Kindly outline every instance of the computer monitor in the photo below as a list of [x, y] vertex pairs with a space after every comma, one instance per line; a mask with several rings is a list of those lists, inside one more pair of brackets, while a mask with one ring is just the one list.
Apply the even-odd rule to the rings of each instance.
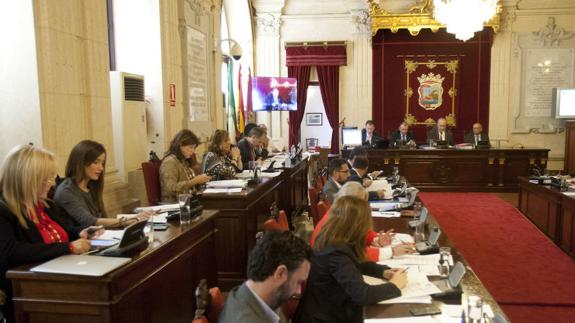
[[342, 144], [345, 146], [360, 146], [362, 145], [362, 141], [361, 130], [356, 127], [352, 127], [354, 128], [342, 128]]
[[553, 106], [555, 110], [555, 117], [558, 119], [570, 119], [575, 118], [575, 88], [553, 88]]

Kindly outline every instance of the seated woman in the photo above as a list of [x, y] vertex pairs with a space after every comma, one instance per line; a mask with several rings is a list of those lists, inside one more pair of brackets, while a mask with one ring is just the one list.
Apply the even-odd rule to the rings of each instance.
[[[2, 310], [7, 314], [8, 322], [14, 321], [11, 300], [11, 285], [4, 275], [8, 269], [25, 264], [43, 262], [59, 256], [70, 254], [80, 254], [90, 250], [88, 228], [80, 231], [81, 227], [72, 227], [68, 217], [61, 216], [59, 208], [47, 199], [47, 194], [54, 182], [56, 167], [53, 154], [43, 149], [28, 145], [23, 145], [15, 148], [8, 154], [0, 170], [0, 289], [6, 291], [7, 301]], [[95, 235], [100, 235], [103, 230], [99, 230]]]
[[[401, 288], [405, 287], [407, 282], [406, 273], [402, 270], [394, 269], [371, 262], [365, 262], [365, 237], [371, 226], [371, 210], [367, 201], [355, 196], [343, 196], [336, 199], [331, 209], [329, 218], [318, 234], [314, 247], [314, 255], [311, 261], [311, 267], [306, 288], [294, 317], [294, 322], [344, 322], [348, 323], [363, 322], [363, 306], [377, 303], [383, 300], [401, 296]], [[370, 285], [364, 282], [363, 275], [388, 279], [389, 283], [377, 285]]]
[[208, 148], [208, 152], [204, 155], [201, 169], [204, 174], [214, 177], [214, 180], [222, 180], [235, 178], [235, 174], [241, 171], [243, 168], [240, 151], [237, 147], [231, 147], [231, 144], [228, 132], [224, 130], [216, 130], [213, 135], [210, 144]]
[[[80, 226], [84, 227], [96, 225], [102, 225], [107, 227], [115, 225], [119, 225], [119, 220], [106, 217], [103, 201], [104, 176], [106, 160], [106, 150], [102, 144], [89, 140], [84, 140], [77, 144], [72, 150], [68, 159], [65, 171], [66, 179], [58, 185], [54, 197], [54, 202], [61, 208]], [[147, 214], [142, 214], [141, 217], [147, 217]]]
[[203, 184], [211, 180], [212, 177], [204, 174], [196, 175], [193, 169], [194, 166], [192, 160], [196, 149], [200, 142], [196, 135], [190, 130], [184, 129], [177, 133], [170, 143], [170, 146], [163, 160], [159, 170], [161, 190], [161, 201], [164, 203], [173, 203], [177, 202], [179, 194], [195, 191], [197, 185]]

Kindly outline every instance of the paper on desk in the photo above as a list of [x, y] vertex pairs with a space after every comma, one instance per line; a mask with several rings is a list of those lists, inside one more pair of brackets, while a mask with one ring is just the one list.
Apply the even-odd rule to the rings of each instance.
[[[431, 300], [422, 297], [428, 296], [432, 294], [440, 292], [439, 288], [433, 284], [428, 280], [426, 275], [415, 271], [407, 271], [407, 286], [401, 290], [402, 294], [400, 297], [380, 302], [381, 304], [404, 303], [412, 301], [424, 302], [426, 303]], [[385, 283], [387, 282], [383, 279], [367, 276], [363, 276], [366, 283], [370, 285], [377, 285]]]
[[391, 190], [391, 186], [387, 181], [386, 179], [375, 179], [377, 180], [373, 180], [372, 183], [368, 188], [367, 186], [367, 191], [378, 191], [383, 189], [384, 190]]
[[[148, 222], [154, 221], [152, 222], [156, 223], [167, 223], [167, 220], [168, 212], [164, 212], [164, 213], [157, 214], [152, 217], [148, 218]], [[128, 219], [132, 219], [136, 218], [139, 214], [118, 214], [117, 217], [118, 220], [123, 219], [121, 218]], [[179, 211], [179, 206], [178, 209]]]
[[208, 188], [243, 188], [247, 186], [247, 182], [244, 180], [238, 179], [234, 179], [236, 180], [229, 180], [211, 181], [206, 184]]
[[243, 188], [206, 188], [203, 192], [203, 194], [217, 194], [236, 193], [241, 193], [242, 189]]
[[[391, 267], [400, 267], [406, 265], [436, 265], [439, 263], [440, 255], [438, 254], [433, 254], [429, 255], [405, 255], [392, 258], [394, 259], [389, 259], [378, 263], [384, 264]], [[448, 263], [453, 266], [453, 259], [451, 255], [448, 259]]]
[[575, 197], [575, 192], [563, 192], [564, 195], [572, 197]]
[[253, 172], [246, 170], [241, 173], [237, 173], [235, 176], [236, 178], [241, 179], [249, 179], [253, 178]]
[[395, 246], [404, 243], [414, 243], [414, 239], [412, 235], [401, 233], [396, 233], [393, 238], [392, 241], [392, 246]]
[[396, 209], [400, 207], [400, 203], [394, 202], [370, 202], [370, 206], [372, 210], [384, 211], [388, 211]]
[[364, 323], [421, 323], [438, 322], [436, 319], [431, 316], [420, 316], [416, 317], [398, 317], [394, 318], [376, 319], [364, 319]]
[[[443, 304], [441, 307], [442, 314], [443, 316], [454, 317], [459, 317], [459, 319], [462, 315], [462, 311], [466, 311], [467, 306], [459, 305], [453, 305]], [[493, 318], [494, 314], [490, 305], [488, 304], [484, 304], [483, 307], [483, 311], [487, 316], [488, 317]]]
[[155, 211], [158, 213], [160, 213], [172, 211], [179, 211], [179, 205], [180, 204], [177, 203], [173, 204], [169, 204], [153, 206], [143, 207], [139, 207], [133, 210], [136, 213], [148, 211], [151, 212]]
[[105, 232], [100, 236], [95, 239], [102, 240], [121, 240], [124, 234], [125, 230], [105, 230]]
[[272, 172], [262, 172], [260, 173], [260, 177], [275, 177], [279, 175], [281, 175], [282, 171], [276, 171]]
[[400, 212], [392, 211], [383, 211], [385, 212], [379, 211], [372, 211], [372, 217], [376, 217], [391, 218], [401, 217], [401, 216]]

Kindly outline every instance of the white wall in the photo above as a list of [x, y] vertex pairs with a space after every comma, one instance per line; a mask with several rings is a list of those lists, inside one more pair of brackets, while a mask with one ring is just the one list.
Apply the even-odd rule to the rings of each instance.
[[33, 5], [31, 0], [22, 1], [0, 1], [0, 57], [0, 128], [3, 132], [0, 136], [0, 160], [2, 160], [8, 151], [17, 144], [33, 142], [37, 145], [42, 145], [42, 134], [37, 61], [35, 37]]
[[[327, 118], [320, 91], [319, 85], [313, 85], [308, 87], [307, 98], [304, 116], [301, 125], [301, 145], [305, 150], [306, 138], [318, 138], [320, 147], [329, 147], [331, 144], [332, 129]], [[322, 113], [322, 126], [306, 126], [306, 113]]]
[[160, 2], [156, 0], [115, 0], [113, 4], [116, 60], [116, 70], [136, 74], [143, 75], [145, 79], [145, 94], [148, 101], [147, 109], [148, 130], [148, 147], [158, 152], [164, 152], [164, 104], [162, 76], [162, 56], [160, 25]]

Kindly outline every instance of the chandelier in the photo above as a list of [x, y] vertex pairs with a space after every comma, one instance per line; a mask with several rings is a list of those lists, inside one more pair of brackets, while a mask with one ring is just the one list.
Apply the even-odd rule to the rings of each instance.
[[455, 35], [455, 38], [465, 41], [473, 37], [475, 32], [482, 30], [485, 22], [487, 22], [493, 18], [497, 12], [498, 8], [498, 0], [433, 0], [434, 8], [434, 19], [446, 26], [447, 32]]

